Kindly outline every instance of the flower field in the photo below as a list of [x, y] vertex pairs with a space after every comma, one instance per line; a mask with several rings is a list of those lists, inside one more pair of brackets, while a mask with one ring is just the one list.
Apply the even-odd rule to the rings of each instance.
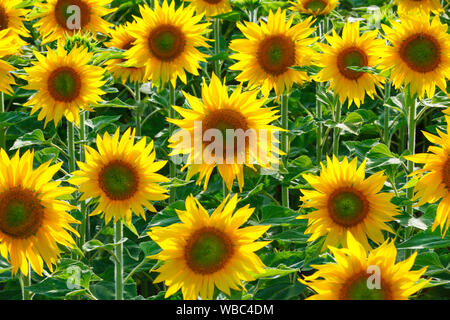
[[297, 0], [289, 1], [219, 0], [0, 0], [0, 300], [435, 300], [450, 300], [450, 85], [450, 3], [445, 0]]

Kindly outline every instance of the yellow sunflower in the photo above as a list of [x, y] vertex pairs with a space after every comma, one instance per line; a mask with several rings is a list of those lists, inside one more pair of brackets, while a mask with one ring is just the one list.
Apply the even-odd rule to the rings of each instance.
[[153, 141], [147, 145], [145, 137], [134, 145], [135, 130], [127, 129], [121, 139], [119, 128], [112, 137], [106, 132], [103, 137], [97, 136], [96, 142], [98, 151], [86, 146], [86, 162], [77, 162], [80, 170], [73, 172], [73, 176], [69, 182], [80, 187], [79, 191], [83, 193], [81, 200], [86, 200], [90, 198], [98, 198], [98, 205], [91, 215], [103, 214], [106, 224], [114, 217], [114, 223], [120, 219], [130, 225], [133, 212], [145, 219], [145, 213], [143, 206], [153, 212], [157, 212], [151, 202], [167, 199], [167, 190], [159, 185], [160, 182], [169, 182], [167, 178], [157, 173], [168, 161], [155, 161], [156, 154], [153, 148]]
[[14, 40], [21, 43], [21, 46], [27, 44], [17, 36], [19, 35], [26, 37], [30, 35], [23, 23], [24, 18], [22, 17], [26, 16], [28, 10], [24, 9], [20, 9], [16, 8], [21, 4], [22, 0], [8, 0], [6, 1], [0, 1], [0, 30], [4, 30], [6, 29], [10, 31], [11, 35], [15, 35], [16, 39]]
[[398, 8], [397, 10], [399, 15], [402, 17], [411, 13], [415, 14], [416, 13], [423, 13], [427, 15], [431, 12], [435, 14], [440, 14], [438, 13], [445, 11], [441, 5], [441, 0], [394, 0], [394, 3], [397, 4]]
[[378, 244], [384, 242], [383, 230], [393, 233], [392, 229], [385, 223], [394, 220], [393, 216], [398, 213], [397, 207], [391, 203], [393, 193], [379, 193], [387, 179], [383, 172], [378, 172], [365, 179], [366, 160], [357, 169], [357, 161], [356, 157], [349, 163], [346, 156], [341, 163], [334, 155], [332, 160], [328, 157], [326, 167], [321, 163], [322, 169], [319, 176], [308, 174], [302, 176], [315, 190], [300, 190], [304, 195], [300, 198], [304, 207], [317, 209], [312, 212], [298, 217], [298, 219], [309, 219], [306, 234], [312, 234], [308, 241], [313, 241], [321, 236], [327, 235], [322, 249], [326, 249], [329, 245], [336, 246], [340, 243], [346, 247], [346, 235], [348, 231], [369, 251], [371, 247], [368, 242], [368, 238]]
[[411, 271], [417, 255], [417, 251], [407, 259], [396, 263], [397, 250], [393, 242], [388, 240], [377, 248], [367, 253], [364, 247], [356, 241], [352, 234], [348, 232], [347, 237], [348, 248], [338, 249], [334, 247], [329, 248], [337, 262], [323, 265], [312, 265], [317, 271], [312, 275], [298, 280], [314, 290], [316, 294], [306, 299], [311, 300], [406, 300], [425, 286], [430, 280], [419, 281], [428, 267], [415, 271]]
[[411, 95], [417, 93], [420, 99], [424, 99], [425, 91], [430, 99], [434, 96], [436, 84], [442, 91], [446, 92], [446, 79], [450, 78], [450, 36], [447, 32], [448, 26], [440, 22], [439, 16], [435, 16], [430, 24], [428, 15], [410, 15], [402, 18], [401, 23], [392, 21], [393, 29], [383, 24], [382, 27], [388, 40], [392, 43], [392, 47], [387, 47], [379, 53], [383, 59], [379, 67], [385, 70], [391, 69], [391, 79], [394, 85], [397, 89], [404, 85], [410, 85]]
[[45, 42], [64, 39], [66, 34], [72, 35], [77, 32], [88, 32], [94, 34], [98, 32], [108, 34], [111, 24], [101, 17], [109, 14], [115, 10], [108, 8], [112, 0], [47, 0], [47, 3], [35, 3], [41, 13], [35, 17], [39, 19], [33, 27], [38, 28]]
[[295, 2], [288, 2], [294, 6], [288, 8], [293, 11], [297, 11], [302, 13], [315, 16], [326, 15], [336, 8], [339, 3], [339, 0], [298, 0]]
[[[191, 108], [187, 109], [172, 106], [184, 119], [166, 119], [181, 129], [169, 139], [169, 147], [174, 149], [170, 155], [189, 154], [186, 165], [182, 169], [188, 168], [187, 180], [199, 172], [197, 184], [201, 184], [203, 180], [205, 191], [213, 170], [216, 166], [228, 189], [232, 190], [233, 182], [236, 178], [241, 192], [244, 184], [244, 165], [254, 169], [253, 164], [257, 163], [266, 168], [271, 168], [279, 162], [276, 155], [283, 153], [273, 144], [278, 142], [274, 134], [282, 129], [269, 124], [278, 118], [274, 108], [262, 108], [266, 101], [265, 99], [257, 99], [258, 91], [248, 92], [241, 92], [241, 88], [237, 89], [228, 97], [227, 86], [213, 73], [209, 87], [203, 78], [202, 100], [183, 92]], [[221, 136], [212, 138], [215, 133]], [[231, 132], [233, 136], [229, 136]]]
[[420, 178], [415, 187], [415, 196], [412, 201], [419, 199], [418, 206], [428, 203], [434, 203], [442, 199], [438, 207], [435, 220], [432, 228], [432, 232], [439, 225], [444, 236], [450, 226], [450, 134], [450, 116], [446, 116], [447, 126], [447, 134], [437, 129], [439, 137], [426, 132], [422, 132], [428, 140], [433, 143], [442, 146], [430, 146], [427, 153], [422, 153], [403, 157], [409, 161], [425, 164], [423, 168], [413, 172], [410, 176], [416, 176]]
[[146, 6], [139, 9], [143, 18], [137, 18], [137, 23], [128, 31], [137, 39], [134, 44], [126, 53], [128, 65], [136, 67], [146, 67], [147, 76], [152, 82], [152, 86], [158, 84], [162, 86], [170, 81], [175, 88], [177, 77], [186, 84], [186, 71], [198, 76], [199, 61], [205, 62], [207, 55], [199, 51], [198, 47], [209, 47], [203, 34], [207, 33], [209, 23], [199, 23], [203, 15], [194, 15], [194, 8], [190, 6], [185, 8], [181, 6], [175, 10], [175, 0], [170, 5], [164, 0], [162, 7], [156, 0], [154, 10]]
[[[106, 68], [112, 75], [116, 79], [120, 79], [122, 83], [126, 83], [128, 80], [132, 83], [139, 83], [146, 82], [148, 79], [145, 78], [146, 72], [146, 67], [125, 67], [121, 65], [127, 61], [126, 59], [113, 59], [106, 62]], [[109, 47], [114, 47], [120, 49], [127, 50], [131, 48], [133, 42], [137, 39], [130, 34], [128, 29], [132, 27], [134, 23], [127, 23], [127, 24], [118, 26], [112, 31], [110, 33], [112, 39], [105, 44]]]
[[16, 68], [12, 66], [7, 62], [2, 59], [6, 58], [16, 53], [20, 46], [15, 44], [11, 42], [12, 37], [9, 32], [10, 31], [5, 29], [0, 31], [0, 92], [5, 92], [3, 93], [11, 94], [13, 90], [12, 89], [11, 85], [15, 84], [15, 80], [11, 73], [11, 72], [16, 70]]
[[24, 69], [27, 74], [24, 78], [29, 83], [23, 88], [38, 91], [23, 105], [28, 106], [32, 106], [31, 115], [41, 109], [38, 118], [39, 121], [45, 118], [45, 126], [48, 122], [53, 120], [56, 126], [64, 115], [68, 121], [79, 124], [79, 108], [86, 110], [91, 110], [89, 105], [96, 104], [102, 101], [100, 96], [105, 92], [99, 88], [107, 82], [102, 80], [104, 72], [102, 68], [88, 64], [93, 55], [85, 48], [74, 47], [71, 52], [67, 53], [60, 41], [56, 51], [49, 50], [46, 57], [38, 52], [34, 52], [38, 61], [33, 63], [32, 67]]
[[316, 65], [324, 68], [316, 75], [316, 80], [323, 82], [330, 81], [330, 87], [339, 96], [339, 100], [343, 104], [347, 98], [349, 107], [353, 101], [358, 108], [364, 101], [365, 94], [369, 95], [373, 100], [373, 96], [376, 92], [376, 85], [381, 86], [384, 78], [378, 75], [348, 69], [348, 67], [375, 67], [379, 62], [379, 54], [384, 50], [385, 46], [384, 41], [377, 38], [378, 31], [376, 30], [360, 35], [359, 25], [359, 21], [352, 23], [347, 22], [343, 27], [342, 37], [338, 36], [334, 29], [332, 36], [324, 35], [330, 45], [321, 43], [317, 44], [323, 53], [316, 56]]
[[311, 17], [293, 26], [293, 15], [286, 22], [286, 10], [278, 9], [275, 14], [270, 10], [267, 22], [260, 20], [260, 24], [245, 21], [245, 26], [241, 24], [237, 25], [246, 38], [231, 40], [230, 49], [237, 51], [229, 57], [239, 61], [230, 67], [231, 70], [243, 71], [235, 78], [242, 83], [248, 81], [250, 87], [261, 87], [262, 94], [267, 96], [273, 88], [278, 96], [291, 89], [294, 83], [301, 84], [310, 79], [305, 71], [299, 71], [289, 68], [296, 66], [306, 66], [312, 64], [313, 49], [308, 46], [315, 42], [318, 38], [307, 38], [315, 31], [311, 26], [313, 22]]
[[0, 254], [9, 261], [12, 267], [12, 273], [16, 274], [19, 269], [24, 275], [28, 275], [28, 265], [30, 264], [34, 271], [42, 276], [44, 261], [51, 272], [60, 255], [58, 244], [74, 248], [75, 243], [68, 231], [78, 234], [69, 224], [80, 222], [66, 212], [76, 208], [58, 198], [72, 194], [76, 189], [69, 187], [60, 187], [60, 181], [51, 181], [52, 177], [60, 170], [62, 163], [50, 165], [50, 161], [41, 165], [37, 169], [33, 169], [34, 152], [27, 151], [20, 157], [18, 152], [10, 159], [4, 150], [0, 148]]
[[232, 10], [230, 3], [230, 0], [186, 0], [194, 7], [196, 12], [202, 14], [204, 13], [207, 17], [215, 16], [221, 14], [229, 12]]
[[160, 273], [154, 282], [156, 283], [164, 281], [168, 288], [165, 297], [171, 296], [181, 288], [184, 300], [194, 300], [199, 296], [203, 299], [212, 299], [215, 287], [230, 296], [230, 289], [238, 290], [242, 289], [242, 281], [255, 281], [255, 276], [263, 272], [264, 265], [255, 252], [267, 245], [269, 241], [257, 241], [271, 226], [253, 226], [240, 228], [249, 218], [255, 210], [248, 205], [236, 210], [236, 205], [239, 200], [235, 194], [229, 201], [229, 195], [210, 216], [195, 197], [191, 196], [186, 199], [186, 211], [176, 210], [181, 222], [165, 227], [153, 227], [148, 234], [162, 249], [161, 253], [148, 257], [164, 261], [163, 265], [155, 271]]

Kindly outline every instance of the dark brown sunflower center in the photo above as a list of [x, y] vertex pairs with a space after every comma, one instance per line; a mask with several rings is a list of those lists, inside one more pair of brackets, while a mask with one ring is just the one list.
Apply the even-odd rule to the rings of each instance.
[[119, 160], [115, 160], [106, 165], [100, 172], [98, 178], [99, 186], [111, 200], [127, 200], [134, 196], [138, 189], [139, 179], [138, 173], [135, 168], [125, 161]]
[[0, 30], [3, 30], [8, 28], [9, 19], [7, 13], [6, 15], [6, 11], [2, 5], [0, 3]]
[[305, 3], [305, 8], [306, 8], [314, 12], [319, 12], [323, 10], [326, 6], [327, 5], [326, 1], [320, 0], [310, 0]]
[[421, 73], [425, 73], [433, 71], [439, 66], [441, 59], [441, 49], [438, 41], [432, 36], [420, 33], [422, 34], [415, 34], [404, 40], [400, 47], [400, 55], [403, 61], [413, 70]]
[[70, 67], [62, 67], [53, 71], [50, 75], [48, 79], [48, 89], [51, 95], [55, 100], [59, 101], [70, 102], [74, 100], [79, 96], [81, 88], [81, 79], [79, 75], [75, 70]]
[[344, 50], [338, 55], [337, 62], [338, 68], [341, 74], [346, 78], [350, 80], [355, 80], [361, 77], [365, 73], [349, 69], [348, 67], [363, 67], [368, 65], [368, 59], [366, 53], [360, 49], [355, 47], [351, 47]]
[[359, 224], [366, 216], [369, 210], [369, 205], [365, 196], [357, 190], [352, 188], [341, 188], [332, 193], [328, 200], [328, 210], [333, 221], [338, 224], [345, 227], [350, 227]]
[[54, 12], [55, 18], [59, 26], [69, 31], [80, 29], [84, 28], [90, 21], [91, 9], [88, 4], [81, 0], [58, 0], [55, 6], [55, 10]]
[[391, 300], [392, 296], [391, 291], [389, 287], [384, 281], [380, 280], [378, 287], [374, 279], [369, 278], [371, 275], [363, 272], [347, 280], [341, 289], [339, 293], [339, 299], [342, 300]]
[[218, 4], [222, 2], [224, 0], [202, 0], [205, 2], [209, 4]]
[[289, 38], [285, 36], [281, 35], [276, 35], [274, 36], [270, 36], [265, 39], [260, 43], [257, 54], [257, 59], [260, 66], [264, 71], [272, 75], [276, 76], [285, 73], [289, 67], [295, 65], [295, 43]]
[[14, 187], [0, 194], [0, 229], [3, 233], [15, 238], [27, 238], [35, 234], [39, 230], [44, 214], [44, 208], [34, 192], [18, 187]]
[[203, 274], [211, 274], [224, 268], [225, 264], [229, 261], [233, 254], [233, 245], [231, 239], [223, 232], [213, 227], [205, 227], [193, 233], [187, 242], [185, 249], [185, 259], [189, 268], [196, 273]]
[[446, 186], [446, 188], [450, 190], [450, 155], [449, 157], [445, 164], [444, 163], [443, 174], [443, 179], [444, 183]]
[[172, 61], [178, 57], [183, 53], [185, 45], [186, 40], [183, 33], [178, 27], [171, 25], [166, 24], [158, 27], [150, 33], [148, 41], [150, 50], [154, 56], [163, 61], [167, 62]]
[[[224, 159], [229, 155], [233, 154], [235, 157], [244, 153], [248, 149], [250, 142], [250, 136], [245, 134], [249, 128], [245, 117], [238, 111], [227, 109], [220, 109], [212, 112], [206, 117], [202, 124], [203, 130], [203, 136], [205, 136], [205, 132], [210, 129], [215, 129], [221, 132], [223, 151], [222, 155]], [[243, 138], [242, 142], [239, 142], [240, 138]], [[215, 152], [212, 156], [216, 156]], [[211, 143], [214, 143], [214, 139]]]

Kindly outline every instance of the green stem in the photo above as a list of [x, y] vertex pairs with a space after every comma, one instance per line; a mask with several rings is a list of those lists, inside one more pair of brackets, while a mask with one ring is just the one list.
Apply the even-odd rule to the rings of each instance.
[[[281, 112], [282, 128], [288, 130], [289, 130], [288, 123], [288, 94], [286, 93], [281, 96]], [[289, 138], [288, 135], [288, 131], [283, 131], [281, 134], [281, 150], [287, 154], [283, 158], [283, 163], [286, 171], [288, 167]], [[283, 182], [282, 189], [282, 205], [287, 208], [289, 207], [289, 191], [287, 186]]]
[[384, 101], [384, 112], [385, 110], [384, 119], [384, 136], [383, 140], [385, 144], [389, 147], [390, 143], [390, 128], [389, 123], [390, 113], [390, 109], [387, 103], [388, 98], [389, 100], [391, 87], [390, 81], [385, 84], [385, 89], [384, 98], [383, 103]]
[[[220, 53], [220, 19], [214, 19], [213, 23], [214, 39], [214, 54], [217, 55]], [[219, 60], [215, 60], [214, 65], [214, 70], [217, 76], [220, 78], [220, 62]]]
[[68, 146], [69, 162], [69, 173], [71, 173], [76, 170], [75, 169], [75, 163], [76, 161], [75, 156], [75, 152], [74, 133], [74, 126], [72, 122], [68, 122], [67, 127]]
[[119, 219], [114, 225], [114, 241], [116, 245], [114, 251], [116, 257], [115, 262], [115, 300], [123, 300], [123, 247], [123, 243], [119, 243], [123, 237], [123, 223]]
[[28, 274], [26, 277], [21, 271], [19, 274], [19, 281], [21, 289], [22, 295], [22, 300], [33, 300], [31, 299], [32, 297], [31, 292], [30, 292], [24, 288], [27, 286], [31, 286], [31, 268], [29, 264], [28, 265]]
[[[175, 105], [175, 90], [172, 84], [170, 82], [169, 84], [169, 118], [170, 118], [174, 119], [176, 115], [175, 110], [171, 107]], [[176, 165], [173, 161], [169, 160], [169, 170], [170, 178], [172, 179], [176, 177]], [[170, 188], [170, 194], [169, 203], [173, 203], [175, 200], [175, 190], [174, 188]], [[174, 126], [171, 122], [169, 125], [169, 136], [170, 138], [173, 134], [174, 130]]]
[[[409, 85], [405, 92], [405, 107], [407, 111], [408, 119], [408, 150], [410, 155], [413, 155], [415, 153], [416, 139], [416, 108], [415, 97], [412, 97], [410, 92]], [[408, 161], [407, 165], [408, 173], [414, 172], [414, 162]], [[410, 201], [413, 197], [413, 189], [412, 187], [407, 190], [407, 196]], [[413, 205], [409, 204], [407, 207], [407, 212], [411, 217], [413, 214]]]
[[335, 117], [336, 126], [333, 131], [333, 144], [332, 148], [333, 154], [337, 157], [338, 157], [339, 151], [339, 142], [340, 128], [336, 125], [340, 124], [341, 120], [341, 111], [342, 105], [340, 101], [339, 100], [336, 104], [335, 109], [335, 114], [334, 119]]
[[[81, 213], [83, 218], [82, 223], [80, 227], [80, 246], [81, 248], [89, 237], [89, 216], [87, 210], [87, 205], [85, 200], [81, 201], [80, 199]], [[86, 126], [85, 124], [86, 118], [86, 113], [89, 111], [82, 111], [80, 117], [80, 131], [79, 129], [80, 135], [80, 162], [85, 162], [86, 159], [85, 154]]]
[[138, 136], [142, 136], [142, 126], [141, 115], [142, 117], [141, 102], [140, 85], [141, 84], [137, 83], [135, 85], [135, 95], [137, 103], [136, 116], [136, 135]]
[[[0, 128], [0, 148], [5, 149], [6, 149], [6, 128]], [[0, 113], [4, 113], [5, 111], [4, 93], [2, 91], [1, 95], [0, 112]]]

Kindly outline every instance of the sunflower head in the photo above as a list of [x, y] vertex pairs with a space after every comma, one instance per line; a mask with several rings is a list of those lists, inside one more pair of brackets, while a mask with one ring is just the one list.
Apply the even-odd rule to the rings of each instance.
[[29, 10], [25, 9], [18, 8], [22, 1], [18, 0], [10, 0], [6, 1], [0, 1], [0, 30], [9, 30], [10, 35], [14, 36], [15, 40], [16, 41], [21, 43], [21, 45], [25, 45], [24, 41], [20, 39], [19, 35], [26, 37], [30, 36], [28, 31], [23, 23], [24, 19]]
[[304, 233], [313, 233], [308, 241], [312, 241], [326, 234], [326, 239], [323, 246], [325, 250], [329, 244], [335, 246], [341, 243], [345, 246], [346, 236], [348, 230], [368, 251], [370, 248], [368, 238], [378, 244], [384, 241], [382, 230], [393, 232], [386, 222], [394, 220], [393, 216], [397, 214], [398, 209], [391, 201], [393, 194], [380, 192], [387, 178], [381, 171], [365, 179], [365, 160], [358, 168], [356, 158], [349, 163], [346, 156], [341, 163], [334, 155], [333, 159], [327, 158], [327, 167], [321, 164], [322, 168], [319, 177], [308, 174], [303, 175], [306, 181], [312, 186], [314, 190], [301, 190], [302, 194], [303, 207], [316, 209], [310, 213], [297, 218], [302, 219], [309, 219], [308, 228]]
[[429, 15], [431, 12], [438, 15], [444, 10], [441, 4], [441, 1], [437, 0], [394, 0], [394, 3], [397, 4], [398, 9], [397, 10], [398, 14], [402, 17], [411, 14], [415, 14], [419, 13], [420, 14]]
[[13, 91], [11, 85], [15, 84], [15, 80], [11, 73], [13, 71], [17, 69], [1, 58], [7, 57], [14, 54], [19, 50], [20, 46], [18, 43], [13, 41], [15, 37], [11, 35], [8, 30], [1, 30], [0, 33], [0, 92], [11, 94]]
[[288, 2], [294, 6], [289, 8], [290, 10], [299, 12], [310, 15], [317, 16], [321, 16], [326, 15], [336, 8], [339, 3], [339, 0], [298, 0], [295, 2]]
[[418, 200], [418, 206], [422, 205], [426, 203], [434, 203], [441, 200], [437, 210], [435, 220], [432, 228], [433, 232], [437, 226], [440, 226], [442, 234], [445, 235], [450, 225], [450, 134], [450, 117], [446, 115], [447, 129], [447, 134], [438, 129], [438, 137], [427, 132], [423, 132], [426, 138], [431, 142], [440, 146], [431, 146], [428, 153], [421, 153], [410, 156], [405, 156], [405, 159], [418, 163], [424, 164], [423, 168], [409, 174], [419, 179], [414, 189], [415, 195], [414, 200]]
[[229, 56], [239, 62], [230, 67], [231, 70], [237, 70], [242, 72], [235, 78], [242, 83], [248, 81], [250, 87], [260, 87], [263, 94], [267, 96], [274, 87], [277, 96], [290, 90], [294, 83], [301, 84], [310, 79], [305, 71], [297, 71], [291, 68], [295, 66], [306, 66], [311, 64], [311, 58], [315, 53], [310, 46], [318, 38], [308, 38], [315, 31], [311, 26], [313, 22], [311, 17], [293, 26], [293, 15], [286, 21], [286, 10], [278, 9], [275, 14], [270, 10], [267, 22], [260, 20], [259, 25], [252, 22], [245, 22], [245, 26], [239, 23], [238, 27], [244, 35], [245, 39], [232, 40], [230, 48], [238, 53]]
[[184, 92], [191, 109], [186, 109], [174, 106], [173, 107], [184, 119], [168, 119], [168, 121], [178, 126], [181, 130], [175, 133], [169, 140], [169, 147], [174, 149], [170, 155], [184, 154], [188, 155], [187, 163], [183, 169], [189, 168], [187, 178], [199, 173], [198, 184], [205, 180], [204, 185], [205, 191], [213, 169], [217, 167], [229, 190], [232, 190], [233, 182], [236, 177], [241, 191], [244, 184], [243, 165], [253, 168], [253, 164], [257, 163], [263, 167], [270, 168], [278, 163], [277, 155], [281, 153], [275, 145], [278, 141], [274, 135], [282, 129], [269, 124], [278, 118], [274, 108], [262, 108], [267, 99], [257, 99], [258, 91], [242, 92], [240, 86], [229, 96], [226, 84], [221, 82], [219, 78], [213, 74], [209, 85], [203, 80], [202, 101]]
[[442, 91], [446, 92], [446, 81], [449, 77], [450, 73], [450, 36], [447, 32], [448, 26], [440, 22], [439, 16], [435, 16], [430, 23], [428, 15], [420, 14], [422, 15], [410, 15], [402, 17], [401, 22], [392, 22], [393, 29], [383, 24], [382, 27], [385, 32], [387, 40], [391, 41], [392, 45], [379, 52], [382, 58], [380, 66], [383, 70], [391, 70], [390, 77], [395, 87], [399, 88], [403, 85], [409, 85], [410, 89], [411, 95], [417, 94], [421, 100], [425, 97], [425, 91], [430, 99], [434, 96], [436, 84]]
[[372, 98], [376, 91], [376, 85], [380, 86], [384, 80], [381, 76], [359, 71], [355, 71], [350, 67], [375, 67], [379, 62], [379, 54], [385, 47], [384, 41], [377, 39], [378, 31], [367, 32], [360, 36], [359, 21], [352, 23], [348, 22], [344, 25], [342, 36], [337, 35], [333, 29], [333, 36], [325, 35], [329, 45], [318, 43], [322, 53], [316, 56], [315, 64], [323, 68], [316, 76], [316, 80], [324, 82], [330, 82], [330, 87], [339, 97], [340, 102], [343, 103], [348, 99], [349, 106], [354, 102], [358, 108], [363, 101], [366, 94]]
[[135, 130], [128, 129], [121, 138], [119, 128], [112, 137], [106, 132], [103, 137], [98, 135], [96, 140], [97, 150], [86, 146], [86, 163], [78, 162], [80, 170], [73, 172], [74, 177], [69, 180], [73, 184], [79, 186], [79, 191], [83, 193], [81, 200], [92, 198], [98, 198], [98, 205], [91, 215], [103, 214], [106, 224], [113, 218], [115, 223], [120, 219], [130, 224], [133, 212], [145, 219], [144, 207], [150, 211], [157, 212], [151, 202], [167, 199], [167, 190], [158, 184], [162, 182], [169, 182], [167, 178], [157, 173], [166, 163], [166, 161], [155, 161], [156, 154], [153, 148], [153, 142], [147, 145], [145, 137], [135, 144]]
[[175, 0], [170, 5], [164, 0], [162, 6], [156, 1], [154, 10], [147, 6], [139, 8], [142, 18], [137, 18], [136, 23], [128, 31], [136, 40], [125, 55], [128, 60], [127, 65], [139, 68], [146, 67], [146, 77], [151, 80], [152, 85], [163, 85], [170, 81], [175, 88], [177, 77], [186, 84], [186, 71], [198, 76], [199, 62], [205, 62], [207, 55], [199, 51], [199, 47], [209, 47], [203, 34], [207, 33], [209, 23], [198, 23], [203, 18], [203, 14], [195, 15], [193, 6], [175, 8]]
[[181, 222], [165, 227], [153, 227], [148, 234], [161, 248], [161, 252], [148, 258], [158, 259], [164, 262], [163, 266], [156, 270], [159, 274], [154, 282], [164, 282], [168, 287], [166, 298], [177, 292], [181, 288], [184, 299], [190, 300], [195, 299], [199, 296], [203, 299], [212, 299], [215, 287], [230, 296], [230, 289], [239, 290], [243, 287], [241, 281], [254, 281], [254, 276], [263, 272], [264, 265], [254, 252], [268, 245], [268, 241], [257, 241], [271, 226], [253, 226], [240, 228], [250, 217], [254, 210], [247, 205], [236, 210], [236, 206], [239, 200], [235, 194], [230, 200], [228, 195], [210, 216], [197, 199], [191, 195], [185, 200], [186, 211], [176, 210]]
[[426, 271], [426, 267], [416, 271], [410, 270], [414, 264], [417, 253], [412, 254], [407, 260], [396, 263], [397, 251], [393, 241], [388, 240], [377, 248], [367, 253], [366, 249], [348, 232], [346, 236], [348, 247], [341, 249], [329, 247], [336, 261], [334, 264], [316, 265], [311, 266], [317, 270], [314, 274], [299, 280], [317, 293], [307, 299], [314, 300], [406, 300], [425, 286], [429, 281], [419, 281], [421, 277]]
[[37, 3], [36, 5], [40, 13], [36, 16], [39, 20], [35, 23], [34, 27], [38, 28], [45, 42], [64, 39], [65, 35], [79, 32], [96, 34], [98, 32], [105, 34], [109, 32], [110, 23], [103, 19], [102, 17], [112, 13], [115, 9], [108, 8], [112, 0], [49, 0], [45, 3]]
[[56, 126], [64, 115], [68, 121], [79, 124], [79, 109], [90, 110], [90, 105], [99, 103], [103, 99], [99, 96], [105, 93], [100, 87], [107, 82], [103, 80], [103, 68], [88, 64], [94, 54], [88, 52], [87, 48], [81, 48], [75, 47], [68, 53], [64, 48], [62, 42], [58, 42], [57, 51], [49, 50], [46, 57], [38, 52], [33, 52], [39, 61], [33, 63], [32, 67], [24, 69], [27, 75], [23, 78], [29, 82], [25, 89], [38, 91], [24, 105], [32, 107], [31, 115], [40, 110], [38, 120], [45, 119], [45, 125], [53, 120]]
[[230, 0], [187, 0], [195, 9], [196, 12], [201, 14], [203, 13], [208, 17], [214, 16], [225, 13], [229, 12], [233, 9], [231, 9]]
[[[112, 75], [116, 79], [120, 79], [122, 83], [126, 83], [128, 81], [132, 83], [142, 83], [147, 81], [146, 76], [146, 67], [126, 67], [122, 65], [128, 61], [125, 59], [113, 59], [106, 62], [107, 69]], [[124, 25], [116, 26], [114, 30], [110, 32], [110, 34], [112, 39], [106, 44], [110, 49], [112, 47], [124, 50], [127, 50], [131, 48], [136, 38], [129, 33], [128, 29], [132, 28], [135, 23], [127, 23]]]
[[11, 159], [2, 148], [0, 150], [0, 254], [11, 263], [13, 275], [19, 270], [24, 274], [28, 275], [28, 263], [35, 272], [42, 276], [44, 261], [51, 271], [60, 256], [58, 244], [73, 247], [75, 243], [68, 231], [78, 235], [77, 231], [72, 228], [70, 224], [80, 223], [66, 212], [76, 208], [59, 199], [73, 193], [75, 189], [68, 187], [60, 187], [60, 182], [50, 180], [58, 172], [62, 164], [50, 165], [50, 161], [41, 165], [37, 169], [33, 169], [34, 152], [27, 151], [21, 157], [18, 151]]

